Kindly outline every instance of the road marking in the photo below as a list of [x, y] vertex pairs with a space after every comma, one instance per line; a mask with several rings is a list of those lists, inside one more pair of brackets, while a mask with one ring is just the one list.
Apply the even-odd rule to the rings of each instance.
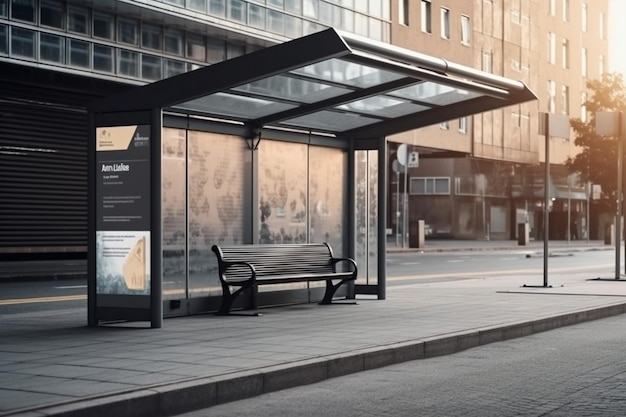
[[463, 260], [459, 259], [455, 259], [457, 260], [450, 260], [446, 261], [449, 263], [456, 263], [463, 262]]
[[0, 300], [0, 305], [14, 305], [34, 303], [45, 303], [67, 301], [76, 301], [88, 299], [86, 295], [71, 295], [69, 296], [40, 297], [35, 298], [19, 299], [14, 299]]

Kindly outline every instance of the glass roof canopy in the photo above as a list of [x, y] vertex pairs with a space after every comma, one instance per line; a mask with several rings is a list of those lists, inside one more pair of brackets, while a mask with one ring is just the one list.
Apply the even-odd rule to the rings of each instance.
[[335, 135], [344, 138], [367, 138], [382, 137], [464, 116], [536, 99], [535, 95], [523, 83], [476, 70], [440, 59], [354, 35], [328, 29], [323, 31], [134, 89], [96, 102], [89, 108], [93, 112], [122, 112], [159, 108], [173, 112], [240, 122], [247, 126], [251, 136], [263, 128], [284, 128]]

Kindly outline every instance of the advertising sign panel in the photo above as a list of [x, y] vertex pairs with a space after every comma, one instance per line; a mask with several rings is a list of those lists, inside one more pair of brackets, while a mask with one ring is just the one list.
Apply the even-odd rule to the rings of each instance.
[[100, 127], [96, 129], [96, 171], [96, 293], [101, 294], [130, 295], [150, 295], [150, 126], [146, 125], [130, 126]]

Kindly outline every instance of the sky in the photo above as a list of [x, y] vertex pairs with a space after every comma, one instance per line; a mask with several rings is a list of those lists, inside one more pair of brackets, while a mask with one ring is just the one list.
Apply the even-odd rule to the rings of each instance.
[[626, 16], [626, 0], [609, 0], [609, 16], [608, 27], [609, 31], [608, 35], [609, 45], [609, 72], [620, 72], [626, 76], [626, 26], [624, 20]]

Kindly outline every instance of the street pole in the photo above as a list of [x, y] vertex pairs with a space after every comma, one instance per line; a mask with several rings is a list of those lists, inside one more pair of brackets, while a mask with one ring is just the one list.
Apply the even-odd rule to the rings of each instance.
[[623, 198], [622, 194], [623, 182], [623, 141], [621, 128], [622, 120], [622, 113], [618, 112], [618, 124], [619, 128], [617, 137], [618, 143], [618, 154], [617, 177], [617, 186], [616, 190], [617, 198], [617, 211], [615, 231], [615, 279], [620, 280], [620, 248], [622, 233], [621, 221], [622, 213], [622, 204]]
[[545, 158], [546, 162], [543, 189], [543, 286], [548, 287], [548, 237], [550, 229], [550, 206], [549, 208], [550, 200], [550, 113], [544, 113], [545, 121], [545, 129], [546, 139], [545, 150], [546, 156]]

